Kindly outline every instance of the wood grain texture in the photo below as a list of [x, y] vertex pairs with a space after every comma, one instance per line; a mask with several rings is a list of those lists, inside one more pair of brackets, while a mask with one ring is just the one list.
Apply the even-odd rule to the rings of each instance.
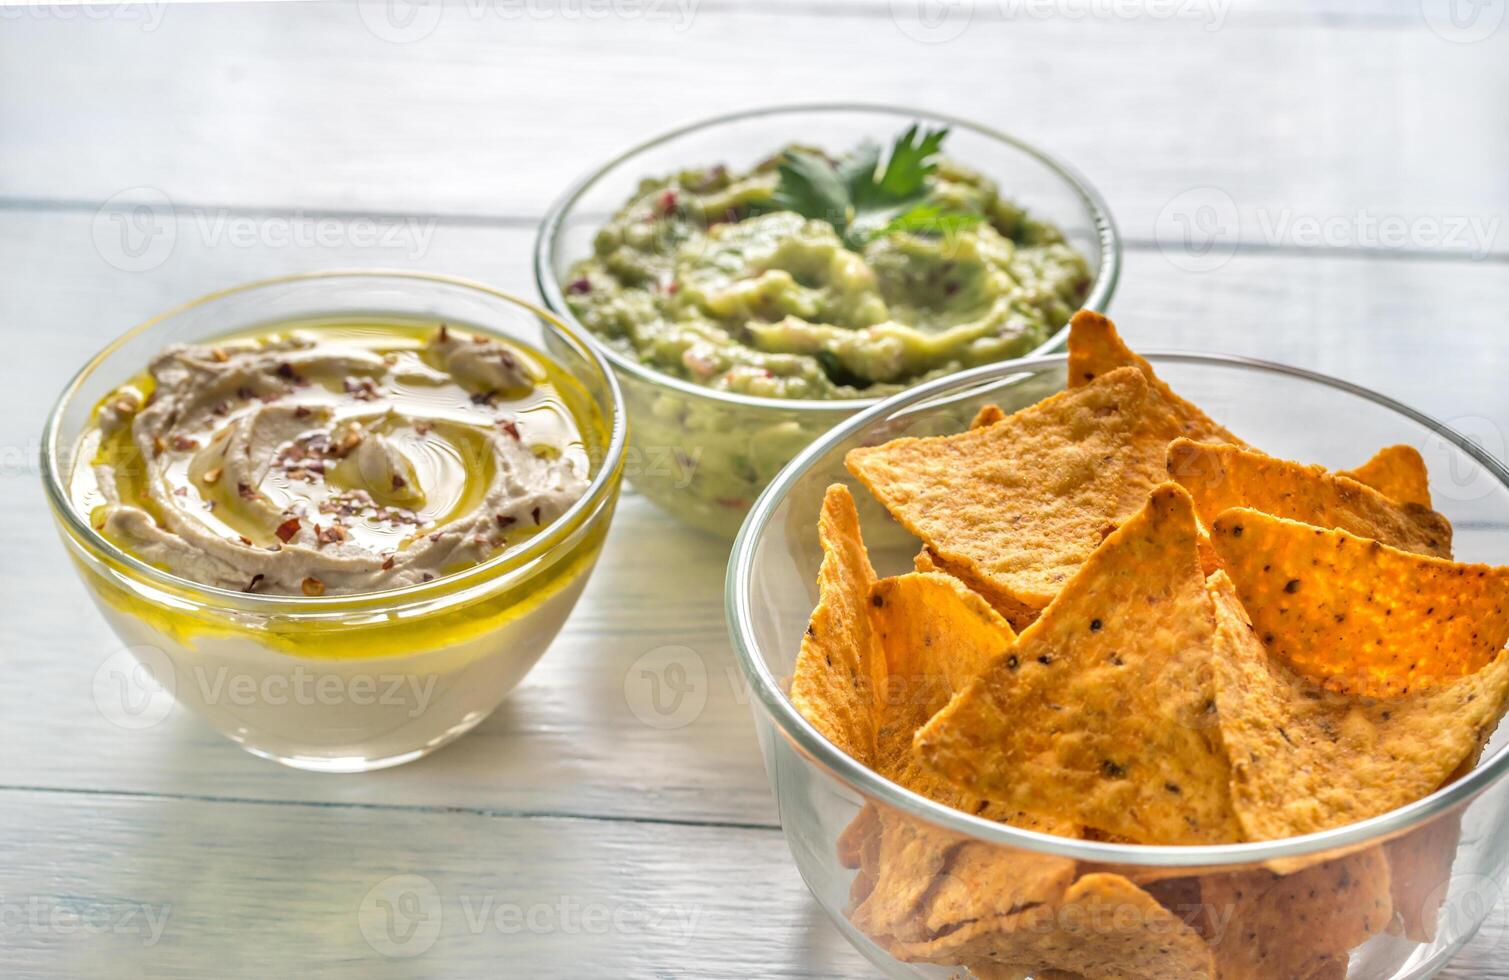
[[[1332, 223], [1321, 244], [1359, 244], [1371, 234], [1360, 226], [1389, 216], [1412, 227], [1399, 248], [1509, 251], [1509, 184], [1501, 163], [1509, 154], [1509, 133], [1493, 100], [1473, 95], [1503, 89], [1509, 29], [1475, 43], [1453, 43], [1427, 28], [1420, 9], [1392, 3], [1375, 16], [1196, 0], [1188, 17], [1089, 15], [1072, 20], [1001, 12], [1033, 9], [1015, 0], [979, 0], [959, 8], [980, 14], [937, 35], [917, 25], [912, 4], [807, 4], [796, 19], [748, 5], [680, 8], [670, 0], [641, 16], [590, 18], [470, 0], [392, 26], [382, 4], [172, 6], [157, 21], [32, 18], [0, 34], [0, 90], [19, 96], [1, 100], [0, 190], [10, 198], [98, 201], [160, 191], [179, 203], [536, 216], [574, 177], [654, 132], [731, 109], [792, 101], [869, 101], [942, 108], [1002, 128], [1069, 160], [1104, 192], [1130, 239], [1178, 234], [1181, 221], [1211, 221], [1246, 242], [1305, 244], [1299, 221]], [[1429, 222], [1485, 221], [1481, 232], [1432, 245]], [[55, 71], [63, 63], [118, 66], [103, 87], [95, 73]]]
[[[365, 976], [873, 977], [807, 897], [782, 840], [722, 620], [725, 545], [677, 526], [636, 495], [626, 494], [602, 561], [571, 622], [527, 682], [480, 729], [430, 759], [383, 773], [330, 779], [255, 760], [182, 713], [143, 733], [113, 728], [91, 700], [92, 673], [119, 645], [88, 603], [54, 538], [34, 466], [41, 412], [87, 355], [133, 323], [189, 297], [246, 279], [325, 267], [386, 266], [453, 272], [533, 295], [528, 259], [534, 216], [574, 174], [648, 133], [697, 116], [767, 101], [860, 98], [941, 106], [1017, 132], [1073, 159], [1106, 193], [1132, 243], [1113, 313], [1136, 346], [1224, 350], [1308, 367], [1372, 387], [1464, 428], [1506, 458], [1509, 282], [1503, 254], [1475, 262], [1432, 247], [1275, 249], [1262, 223], [1290, 216], [1495, 217], [1509, 211], [1509, 136], [1491, 97], [1509, 77], [1509, 25], [1478, 44], [1454, 44], [1427, 29], [1421, 4], [1239, 3], [1213, 32], [1201, 23], [1133, 16], [1070, 22], [1006, 16], [1007, 7], [978, 2], [968, 29], [941, 45], [917, 43], [884, 5], [861, 0], [781, 0], [768, 9], [704, 0], [683, 30], [667, 20], [481, 16], [448, 10], [430, 35], [406, 44], [381, 41], [352, 6], [172, 7], [158, 24], [10, 13], [0, 20], [0, 323], [7, 349], [0, 395], [0, 540], [23, 561], [0, 564], [0, 644], [10, 676], [0, 690], [0, 822], [12, 847], [0, 868], [0, 975], [29, 977]], [[1185, 190], [1214, 185], [1238, 203], [1241, 248], [1206, 272], [1159, 246], [1159, 214]], [[416, 959], [384, 957], [361, 930], [363, 902], [401, 899], [387, 878], [411, 873], [435, 885], [443, 925], [435, 943]], [[697, 918], [691, 932], [645, 928], [594, 935], [558, 927], [507, 932], [477, 918], [500, 905], [557, 906], [561, 898], [612, 910], [639, 906]], [[705, 707], [683, 728], [659, 730], [635, 715], [647, 695], [639, 658], [669, 646], [706, 668]], [[164, 190], [177, 210], [144, 260], [121, 249], [124, 209], [96, 212], [98, 201], [144, 188]], [[1443, 978], [1509, 980], [1504, 904]], [[135, 925], [105, 932], [27, 923], [32, 906], [114, 923], [135, 909]], [[325, 244], [288, 241], [288, 228], [332, 217]], [[145, 911], [170, 906], [160, 942], [144, 946]]]

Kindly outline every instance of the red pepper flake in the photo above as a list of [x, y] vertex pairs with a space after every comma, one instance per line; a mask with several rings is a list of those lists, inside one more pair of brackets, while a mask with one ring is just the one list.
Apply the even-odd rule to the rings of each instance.
[[657, 206], [661, 214], [667, 215], [674, 211], [678, 204], [678, 196], [674, 190], [667, 190], [660, 195], [657, 202]]
[[744, 509], [747, 505], [745, 500], [741, 498], [725, 498], [717, 498], [715, 502], [720, 506], [731, 509]]
[[586, 276], [577, 279], [568, 284], [567, 288], [567, 292], [575, 295], [585, 294], [591, 291], [591, 284]]
[[217, 416], [223, 416], [227, 414], [229, 410], [229, 406], [227, 402], [221, 401], [216, 404], [212, 409], [213, 414]]
[[239, 481], [237, 485], [238, 494], [244, 499], [251, 500], [257, 499], [257, 493], [249, 484], [244, 481]]
[[506, 528], [511, 526], [516, 523], [516, 518], [509, 515], [499, 514], [494, 517], [499, 528]]
[[537, 526], [541, 523], [541, 508], [537, 506], [532, 509], [531, 514], [533, 521]]
[[316, 597], [324, 595], [326, 588], [324, 583], [319, 579], [312, 577], [306, 577], [301, 584], [301, 589], [306, 596]]
[[493, 404], [496, 392], [491, 389], [485, 391], [472, 394], [469, 399], [473, 404], [478, 405], [492, 406]]
[[297, 534], [301, 527], [300, 520], [295, 517], [288, 520], [279, 525], [275, 531], [276, 535], [282, 542], [287, 543]]
[[308, 417], [311, 413], [310, 409], [308, 407], [300, 405], [295, 408], [294, 413], [295, 417], [300, 419]]
[[293, 380], [298, 377], [296, 372], [290, 363], [285, 361], [280, 363], [276, 369], [277, 376], [286, 380]]
[[255, 392], [250, 386], [242, 386], [237, 389], [236, 394], [239, 399], [244, 401], [248, 401], [255, 397]]
[[248, 584], [243, 591], [247, 593], [255, 592], [265, 577], [262, 573], [258, 573], [253, 576]]
[[445, 343], [449, 341], [449, 333], [447, 325], [442, 322], [439, 326], [437, 337], [438, 342]]
[[390, 555], [385, 558], [380, 567], [384, 571], [391, 570], [395, 564], [395, 558]]
[[674, 280], [665, 285], [665, 290], [668, 294], [675, 295], [679, 290], [680, 286], [679, 282]]
[[251, 547], [253, 544], [252, 540], [248, 537], [244, 535], [238, 535], [239, 540], [244, 546]]
[[393, 474], [391, 481], [392, 490], [396, 491], [404, 489], [407, 485], [407, 481], [400, 474]]
[[505, 420], [498, 422], [498, 427], [516, 440], [521, 440], [520, 433], [516, 422], [512, 420]]
[[428, 582], [433, 580], [434, 576], [429, 573], [424, 573], [421, 581]]

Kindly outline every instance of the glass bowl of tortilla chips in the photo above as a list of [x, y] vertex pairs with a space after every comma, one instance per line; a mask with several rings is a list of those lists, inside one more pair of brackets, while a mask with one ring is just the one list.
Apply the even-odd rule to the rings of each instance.
[[891, 977], [1291, 980], [1428, 977], [1443, 967], [1501, 901], [1509, 868], [1509, 726], [1497, 734], [1509, 691], [1509, 471], [1461, 435], [1385, 397], [1308, 371], [1237, 358], [1181, 353], [1135, 355], [1103, 316], [1077, 314], [1066, 355], [988, 365], [905, 392], [841, 424], [797, 458], [758, 500], [735, 545], [726, 588], [731, 635], [750, 686], [759, 740], [793, 857], [815, 897], [853, 945]]

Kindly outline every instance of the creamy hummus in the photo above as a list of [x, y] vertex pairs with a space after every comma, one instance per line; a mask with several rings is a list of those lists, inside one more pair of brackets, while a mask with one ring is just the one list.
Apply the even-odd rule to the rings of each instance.
[[213, 345], [171, 346], [154, 358], [146, 374], [106, 396], [83, 440], [73, 487], [75, 500], [105, 536], [138, 558], [201, 584], [244, 591], [296, 595], [352, 594], [419, 584], [487, 560], [554, 521], [586, 492], [589, 468], [581, 433], [559, 389], [559, 373], [542, 357], [521, 347], [447, 328], [346, 322], [265, 333]]

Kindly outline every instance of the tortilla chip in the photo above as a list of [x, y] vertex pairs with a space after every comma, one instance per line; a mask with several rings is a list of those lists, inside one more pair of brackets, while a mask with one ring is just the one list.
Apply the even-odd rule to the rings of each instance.
[[[992, 426], [943, 437], [898, 439], [883, 445], [851, 450], [845, 463], [900, 522], [923, 540], [938, 560], [982, 594], [1018, 629], [1031, 621], [1101, 542], [1103, 529], [1134, 513], [1165, 474], [1165, 445], [1182, 432], [1168, 404], [1134, 368], [1115, 371], [1085, 387], [1057, 394]], [[976, 582], [988, 583], [990, 592], [975, 587]]]
[[1390, 929], [1416, 942], [1431, 942], [1437, 937], [1439, 912], [1449, 894], [1452, 870], [1460, 841], [1462, 811], [1458, 810], [1436, 818], [1403, 836], [1382, 845], [1390, 868], [1394, 919]]
[[1403, 698], [1382, 700], [1328, 692], [1271, 657], [1258, 640], [1227, 575], [1221, 571], [1209, 580], [1221, 641], [1216, 644], [1216, 696], [1223, 738], [1231, 761], [1232, 801], [1249, 838], [1259, 840], [1298, 836], [1367, 819], [1420, 799], [1439, 787], [1501, 719], [1509, 692], [1509, 650], [1484, 670], [1440, 687], [1417, 691]]
[[1081, 980], [1081, 975], [1057, 970], [1033, 970], [1021, 967], [986, 962], [978, 964], [968, 964], [971, 974], [979, 980]]
[[1182, 488], [1170, 483], [1154, 490], [1144, 508], [1113, 533], [1012, 648], [932, 720], [916, 737], [924, 761], [968, 792], [1029, 811], [1054, 816], [1143, 843], [1200, 844], [1239, 840], [1243, 836], [1229, 795], [1229, 769], [1216, 720], [1211, 655], [1216, 620], [1196, 554], [1196, 524], [1191, 500]]
[[[1012, 629], [984, 600], [947, 575], [933, 573], [904, 575], [879, 581], [871, 591], [871, 616], [886, 666], [886, 679], [878, 705], [875, 770], [899, 785], [970, 813], [1047, 833], [1074, 836], [1078, 827], [1062, 821], [1039, 821], [1000, 805], [963, 794], [921, 766], [912, 747], [915, 732], [1016, 641]], [[964, 921], [1012, 912], [1020, 906], [1050, 901], [1060, 895], [1073, 878], [1074, 861], [980, 844], [892, 811], [882, 811], [878, 880], [867, 902], [854, 912], [854, 922], [870, 934], [914, 940]], [[918, 907], [926, 895], [932, 904], [925, 910]]]
[[891, 781], [945, 804], [979, 812], [973, 801], [961, 801], [957, 791], [923, 768], [913, 752], [914, 733], [1017, 640], [1009, 624], [982, 599], [956, 579], [939, 573], [911, 574], [880, 580], [871, 590], [871, 623], [886, 667], [877, 705], [876, 754], [872, 768]]
[[1408, 445], [1394, 445], [1382, 449], [1362, 465], [1353, 469], [1340, 471], [1338, 475], [1345, 476], [1364, 484], [1403, 504], [1413, 504], [1427, 508], [1432, 507], [1428, 473], [1419, 451]]
[[880, 817], [879, 845], [875, 855], [875, 881], [867, 896], [850, 914], [851, 920], [864, 932], [883, 944], [896, 940], [913, 941], [925, 938], [919, 906], [941, 876], [954, 850], [967, 842], [965, 837], [944, 831], [894, 810], [882, 809]]
[[1181, 438], [1168, 446], [1168, 470], [1171, 477], [1190, 491], [1199, 516], [1207, 526], [1223, 511], [1240, 506], [1319, 527], [1339, 529], [1404, 550], [1449, 559], [1451, 555], [1452, 525], [1440, 514], [1418, 505], [1404, 505], [1350, 478], [1331, 474], [1322, 468], [1283, 460], [1236, 446], [1201, 444]]
[[[1009, 915], [1031, 907], [1058, 901], [1075, 878], [1076, 862], [1071, 859], [993, 845], [971, 839], [953, 852], [943, 877], [936, 884], [928, 900], [922, 922], [929, 937], [943, 934], [975, 921]], [[1062, 837], [1079, 837], [1077, 826], [1063, 821], [1019, 812], [995, 818], [1016, 827]]]
[[869, 618], [870, 591], [877, 579], [861, 537], [855, 504], [846, 486], [834, 483], [826, 492], [819, 519], [819, 533], [824, 555], [819, 574], [819, 600], [802, 641], [791, 685], [792, 704], [821, 734], [851, 757], [868, 764], [874, 757], [874, 699], [884, 678], [884, 666]]
[[840, 863], [844, 868], [855, 869], [861, 867], [864, 844], [870, 836], [879, 832], [879, 808], [873, 803], [867, 801], [846, 828], [840, 834], [835, 846]]
[[1498, 658], [1509, 636], [1509, 568], [1462, 564], [1405, 552], [1341, 531], [1318, 528], [1240, 508], [1223, 512], [1211, 526], [1212, 541], [1264, 645], [1303, 674], [1341, 692], [1380, 697], [1399, 696], [1418, 686], [1438, 686], [1480, 670]]
[[996, 423], [1005, 419], [1007, 414], [997, 405], [991, 403], [981, 407], [971, 422], [969, 428], [973, 429], [982, 428]]
[[1346, 958], [1346, 953], [1386, 927], [1391, 915], [1388, 868], [1380, 849], [1373, 848], [1282, 876], [1266, 870], [1212, 875], [1202, 878], [1202, 894], [1212, 926], [1211, 944], [1221, 980], [1267, 980], [1334, 976], [1335, 962]]
[[1171, 403], [1181, 422], [1181, 434], [1198, 441], [1226, 442], [1244, 446], [1247, 444], [1207, 416], [1201, 409], [1179, 396], [1157, 376], [1149, 362], [1128, 348], [1119, 335], [1113, 322], [1102, 315], [1089, 310], [1081, 310], [1071, 318], [1068, 342], [1068, 385], [1072, 388], [1083, 386], [1119, 368], [1130, 366], [1137, 368], [1152, 386]]
[[969, 963], [974, 970], [991, 963], [1019, 968], [1036, 977], [1038, 971], [1059, 970], [1094, 980], [1208, 980], [1216, 976], [1210, 949], [1202, 938], [1135, 885], [1118, 875], [1098, 873], [1084, 876], [1072, 885], [1058, 905], [1037, 907], [1012, 916], [972, 923], [932, 942], [901, 944], [892, 952], [903, 960], [943, 963]]

